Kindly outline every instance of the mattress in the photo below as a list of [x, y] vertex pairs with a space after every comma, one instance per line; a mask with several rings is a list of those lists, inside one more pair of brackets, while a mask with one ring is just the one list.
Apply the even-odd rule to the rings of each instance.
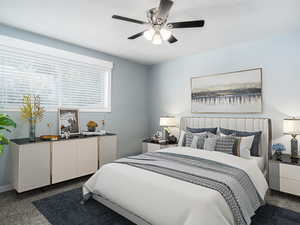
[[263, 157], [250, 156], [250, 160], [255, 162], [261, 171], [264, 173], [265, 169], [265, 162]]
[[[214, 190], [160, 174], [122, 164], [112, 163], [104, 166], [86, 182], [83, 188], [84, 196], [90, 193], [98, 195], [104, 198], [137, 216], [154, 225], [214, 225], [218, 224], [227, 225], [235, 225], [233, 215], [226, 202], [220, 193]], [[255, 160], [248, 160], [219, 152], [201, 151], [195, 151], [194, 149], [185, 147], [178, 147], [161, 150], [160, 151], [179, 154], [188, 156], [199, 157], [218, 162], [222, 162], [240, 169], [247, 173], [260, 195], [263, 199], [268, 188], [266, 181]]]

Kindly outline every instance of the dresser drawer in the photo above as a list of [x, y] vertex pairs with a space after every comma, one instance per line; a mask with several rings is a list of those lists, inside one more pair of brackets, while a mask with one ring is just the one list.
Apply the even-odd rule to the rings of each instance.
[[286, 178], [280, 178], [280, 191], [300, 196], [300, 181]]
[[286, 164], [281, 163], [280, 166], [280, 177], [285, 178], [296, 180], [298, 180], [300, 183], [300, 167], [292, 165]]

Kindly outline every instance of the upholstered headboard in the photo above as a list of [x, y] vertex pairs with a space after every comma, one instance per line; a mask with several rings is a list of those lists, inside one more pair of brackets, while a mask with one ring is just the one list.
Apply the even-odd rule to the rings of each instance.
[[236, 118], [222, 117], [218, 118], [212, 117], [182, 117], [180, 123], [180, 129], [185, 131], [187, 127], [196, 128], [220, 127], [228, 129], [231, 129], [243, 131], [262, 131], [262, 136], [259, 149], [261, 157], [264, 157], [265, 161], [265, 168], [268, 168], [268, 162], [271, 152], [271, 142], [272, 138], [271, 125], [271, 120], [266, 118]]

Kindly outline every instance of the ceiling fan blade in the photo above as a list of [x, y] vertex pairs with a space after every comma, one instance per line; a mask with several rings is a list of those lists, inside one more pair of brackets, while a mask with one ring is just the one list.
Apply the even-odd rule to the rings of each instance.
[[146, 24], [146, 22], [138, 20], [125, 17], [117, 15], [113, 15], [112, 18], [115, 19], [121, 20], [134, 23], [141, 24]]
[[141, 32], [136, 34], [129, 37], [127, 38], [131, 40], [132, 40], [137, 38], [143, 35], [145, 31], [143, 31]]
[[203, 20], [199, 20], [195, 21], [191, 21], [179, 22], [168, 23], [167, 26], [173, 29], [180, 28], [190, 28], [203, 27], [205, 23], [205, 21]]
[[171, 36], [168, 40], [168, 41], [170, 44], [174, 43], [178, 41], [175, 37], [176, 36], [172, 35]]
[[169, 0], [161, 0], [160, 3], [158, 10], [158, 18], [164, 18], [168, 15], [171, 8], [173, 4], [173, 1]]

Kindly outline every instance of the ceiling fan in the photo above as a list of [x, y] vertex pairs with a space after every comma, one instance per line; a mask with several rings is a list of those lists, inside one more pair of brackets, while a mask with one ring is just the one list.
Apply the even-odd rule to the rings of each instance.
[[129, 37], [128, 39], [132, 40], [137, 38], [143, 35], [147, 40], [152, 41], [152, 43], [157, 45], [161, 44], [163, 40], [167, 41], [171, 44], [178, 41], [172, 33], [172, 29], [183, 28], [192, 28], [203, 27], [206, 21], [202, 20], [188, 21], [180, 22], [173, 22], [167, 23], [168, 18], [170, 10], [174, 2], [171, 0], [161, 0], [158, 8], [153, 8], [147, 11], [147, 22], [129, 18], [117, 15], [113, 15], [111, 18], [125, 21], [143, 25], [148, 23], [151, 27], [148, 29], [136, 34]]

